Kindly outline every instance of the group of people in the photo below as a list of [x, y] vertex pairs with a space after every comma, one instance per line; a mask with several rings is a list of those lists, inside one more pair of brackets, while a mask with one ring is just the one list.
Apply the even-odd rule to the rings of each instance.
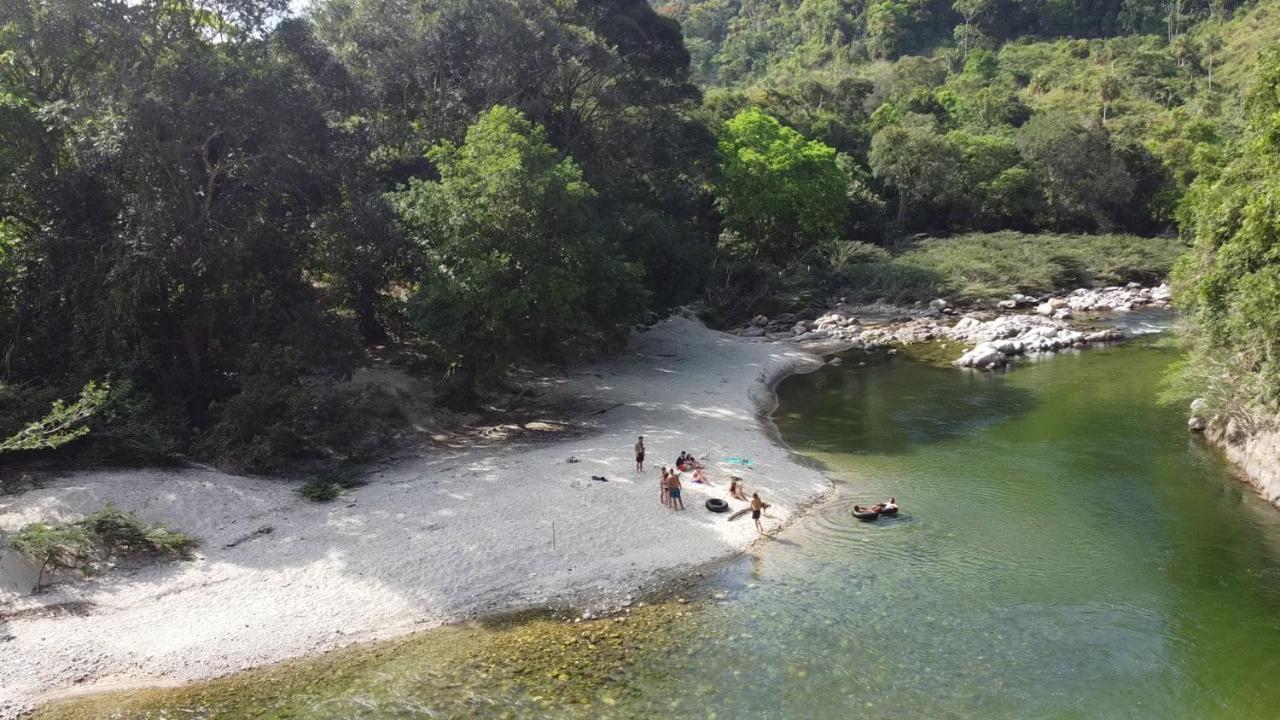
[[[673, 470], [664, 466], [660, 468], [660, 500], [663, 505], [675, 510], [684, 510], [680, 472], [692, 472], [693, 482], [712, 486], [703, 466], [692, 454], [682, 450], [676, 461]], [[764, 534], [761, 518], [763, 511], [770, 506], [763, 502], [758, 493], [753, 493], [747, 497], [742, 479], [736, 476], [730, 476], [729, 496], [737, 500], [750, 503], [752, 517], [758, 532]], [[639, 436], [635, 445], [636, 473], [643, 473], [646, 454], [643, 436]]]

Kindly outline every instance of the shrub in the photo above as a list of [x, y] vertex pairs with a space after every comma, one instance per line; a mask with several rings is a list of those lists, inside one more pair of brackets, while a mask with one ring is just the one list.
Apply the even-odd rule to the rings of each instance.
[[35, 590], [41, 589], [45, 572], [50, 569], [85, 569], [94, 552], [93, 542], [88, 532], [79, 524], [63, 525], [37, 522], [26, 526], [8, 539], [8, 545], [24, 556], [38, 568], [38, 573]]
[[172, 555], [183, 558], [189, 558], [196, 543], [191, 538], [181, 533], [170, 530], [161, 525], [149, 525], [139, 520], [133, 513], [119, 510], [109, 503], [105, 508], [90, 515], [79, 523], [91, 535], [97, 546], [111, 552], [129, 554], [147, 553]]
[[39, 568], [35, 591], [42, 587], [44, 575], [49, 569], [77, 569], [86, 575], [91, 571], [94, 561], [106, 555], [161, 555], [189, 559], [196, 543], [192, 538], [158, 524], [150, 525], [139, 520], [133, 513], [121, 511], [109, 505], [77, 522], [64, 524], [37, 522], [24, 527], [8, 539], [8, 544]]
[[300, 494], [307, 499], [317, 502], [328, 502], [337, 498], [344, 489], [349, 489], [364, 484], [348, 468], [341, 467], [323, 471], [299, 488]]

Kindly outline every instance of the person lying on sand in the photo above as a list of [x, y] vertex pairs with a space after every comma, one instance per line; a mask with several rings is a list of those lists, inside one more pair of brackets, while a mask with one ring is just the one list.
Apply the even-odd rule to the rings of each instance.
[[685, 510], [681, 495], [681, 483], [678, 473], [673, 472], [669, 475], [668, 482], [669, 493], [671, 500], [671, 505], [672, 509], [676, 509], [677, 504], [679, 510]]
[[764, 534], [761, 518], [763, 511], [771, 506], [763, 502], [757, 493], [753, 493], [751, 501], [752, 517], [755, 523], [757, 530], [760, 534]]
[[730, 496], [741, 501], [747, 501], [744, 490], [741, 478], [734, 476], [730, 476], [731, 483], [729, 489]]

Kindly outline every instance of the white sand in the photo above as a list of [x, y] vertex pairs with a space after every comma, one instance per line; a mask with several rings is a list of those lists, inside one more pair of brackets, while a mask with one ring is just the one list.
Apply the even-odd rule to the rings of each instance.
[[[750, 516], [731, 522], [702, 508], [707, 497], [727, 497], [727, 472], [732, 470], [772, 505], [766, 527], [775, 527], [831, 488], [820, 472], [797, 463], [762, 430], [759, 413], [773, 405], [769, 382], [789, 371], [818, 362], [803, 350], [719, 334], [677, 317], [637, 337], [625, 356], [574, 371], [551, 391], [602, 408], [623, 404], [595, 417], [600, 431], [586, 438], [442, 452], [373, 473], [367, 485], [334, 503], [314, 504], [299, 497], [295, 484], [188, 469], [82, 473], [21, 495], [0, 498], [0, 530], [10, 532], [39, 519], [72, 519], [109, 503], [199, 537], [201, 558], [67, 584], [35, 597], [22, 596], [0, 581], [0, 615], [19, 615], [0, 621], [0, 719], [36, 701], [75, 687], [174, 682], [205, 678], [376, 637], [389, 636], [501, 609], [540, 604], [608, 605], [650, 586], [662, 575], [738, 553], [757, 538]], [[712, 489], [685, 480], [686, 512], [672, 512], [658, 502], [657, 465], [670, 463], [684, 449], [711, 459]], [[644, 475], [635, 474], [631, 448], [638, 434], [646, 435], [649, 454]], [[78, 613], [19, 613], [26, 608], [83, 602]], [[749, 457], [752, 469], [716, 465], [719, 458]], [[227, 546], [267, 525], [274, 532]]]

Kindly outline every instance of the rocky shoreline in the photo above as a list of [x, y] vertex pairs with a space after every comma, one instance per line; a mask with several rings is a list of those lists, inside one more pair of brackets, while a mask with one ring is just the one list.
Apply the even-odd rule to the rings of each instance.
[[955, 306], [943, 298], [933, 300], [927, 308], [902, 308], [880, 303], [868, 306], [850, 306], [841, 299], [825, 310], [768, 317], [757, 315], [749, 324], [733, 332], [741, 337], [805, 344], [832, 343], [871, 350], [927, 342], [958, 343], [963, 349], [954, 365], [988, 371], [1006, 367], [1014, 356], [1049, 352], [1123, 340], [1125, 335], [1116, 329], [1096, 329], [1071, 325], [1078, 313], [1090, 315], [1152, 307], [1169, 307], [1172, 293], [1168, 286], [1144, 287], [1135, 282], [1123, 287], [1081, 288], [1066, 294], [1039, 297], [1017, 294], [988, 306]]

